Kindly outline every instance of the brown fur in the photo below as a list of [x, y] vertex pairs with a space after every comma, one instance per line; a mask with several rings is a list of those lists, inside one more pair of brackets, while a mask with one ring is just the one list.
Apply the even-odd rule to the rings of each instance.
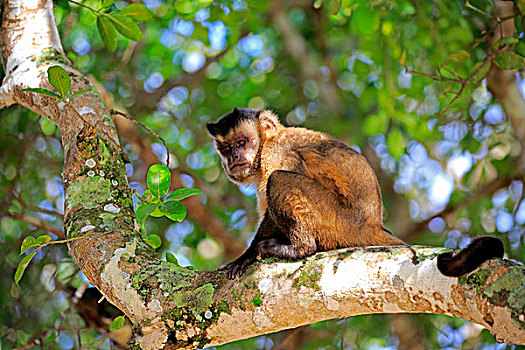
[[[243, 113], [255, 114], [253, 110], [235, 110], [218, 122], [207, 126], [213, 135], [225, 170], [232, 180], [239, 183], [256, 185], [257, 190], [258, 206], [261, 222], [251, 245], [239, 259], [223, 267], [229, 271], [230, 278], [240, 275], [258, 257], [274, 256], [291, 259], [298, 259], [321, 251], [356, 246], [400, 245], [405, 243], [383, 228], [381, 195], [375, 174], [364, 157], [346, 145], [326, 134], [302, 128], [285, 127], [279, 123], [277, 117], [270, 111], [260, 111], [254, 119], [244, 119]], [[250, 169], [231, 168], [232, 152], [237, 153], [236, 163], [250, 162]], [[220, 122], [230, 120], [224, 118], [238, 118], [238, 124], [228, 123], [230, 130], [220, 130]], [[224, 145], [236, 145], [248, 136], [246, 147], [230, 147], [228, 152], [224, 152]]]

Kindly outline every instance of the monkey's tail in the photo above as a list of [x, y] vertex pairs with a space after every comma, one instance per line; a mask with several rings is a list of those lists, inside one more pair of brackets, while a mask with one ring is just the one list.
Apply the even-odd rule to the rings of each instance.
[[502, 258], [504, 253], [504, 246], [500, 239], [494, 237], [484, 236], [476, 238], [466, 247], [457, 253], [451, 252], [440, 254], [437, 259], [437, 266], [439, 270], [443, 275], [451, 277], [458, 277], [474, 270], [485, 261], [492, 258]]

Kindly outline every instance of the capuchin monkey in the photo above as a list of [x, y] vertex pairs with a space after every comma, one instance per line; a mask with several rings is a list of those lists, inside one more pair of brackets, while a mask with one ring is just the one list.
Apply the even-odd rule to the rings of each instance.
[[[405, 243], [383, 227], [381, 194], [375, 174], [364, 157], [343, 143], [324, 133], [301, 128], [283, 126], [276, 115], [267, 110], [235, 109], [215, 122], [207, 124], [207, 129], [212, 136], [224, 170], [233, 183], [256, 186], [260, 222], [251, 245], [238, 259], [218, 269], [228, 271], [228, 277], [232, 279], [243, 274], [248, 266], [259, 258], [274, 257], [293, 260], [301, 259], [317, 252], [356, 246], [381, 246], [404, 245]], [[503, 257], [503, 246], [500, 240], [492, 237], [480, 237], [472, 242], [468, 247], [456, 254], [446, 253], [438, 256], [438, 269], [447, 276], [459, 276], [471, 271], [491, 257]]]

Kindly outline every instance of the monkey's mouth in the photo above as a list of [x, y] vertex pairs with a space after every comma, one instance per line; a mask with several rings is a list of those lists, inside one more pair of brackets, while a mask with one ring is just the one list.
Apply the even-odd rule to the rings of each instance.
[[233, 170], [237, 168], [237, 171], [239, 171], [245, 168], [249, 167], [249, 163], [236, 163], [238, 164], [234, 164], [229, 168], [230, 172], [235, 171]]

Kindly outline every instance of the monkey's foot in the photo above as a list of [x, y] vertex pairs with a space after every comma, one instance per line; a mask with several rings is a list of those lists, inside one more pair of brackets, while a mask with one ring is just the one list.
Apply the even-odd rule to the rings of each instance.
[[222, 271], [226, 270], [228, 275], [228, 278], [232, 280], [236, 278], [236, 277], [240, 277], [245, 272], [248, 267], [248, 266], [252, 264], [254, 260], [250, 259], [244, 259], [242, 260], [238, 259], [230, 263], [221, 266], [216, 270], [218, 271]]

